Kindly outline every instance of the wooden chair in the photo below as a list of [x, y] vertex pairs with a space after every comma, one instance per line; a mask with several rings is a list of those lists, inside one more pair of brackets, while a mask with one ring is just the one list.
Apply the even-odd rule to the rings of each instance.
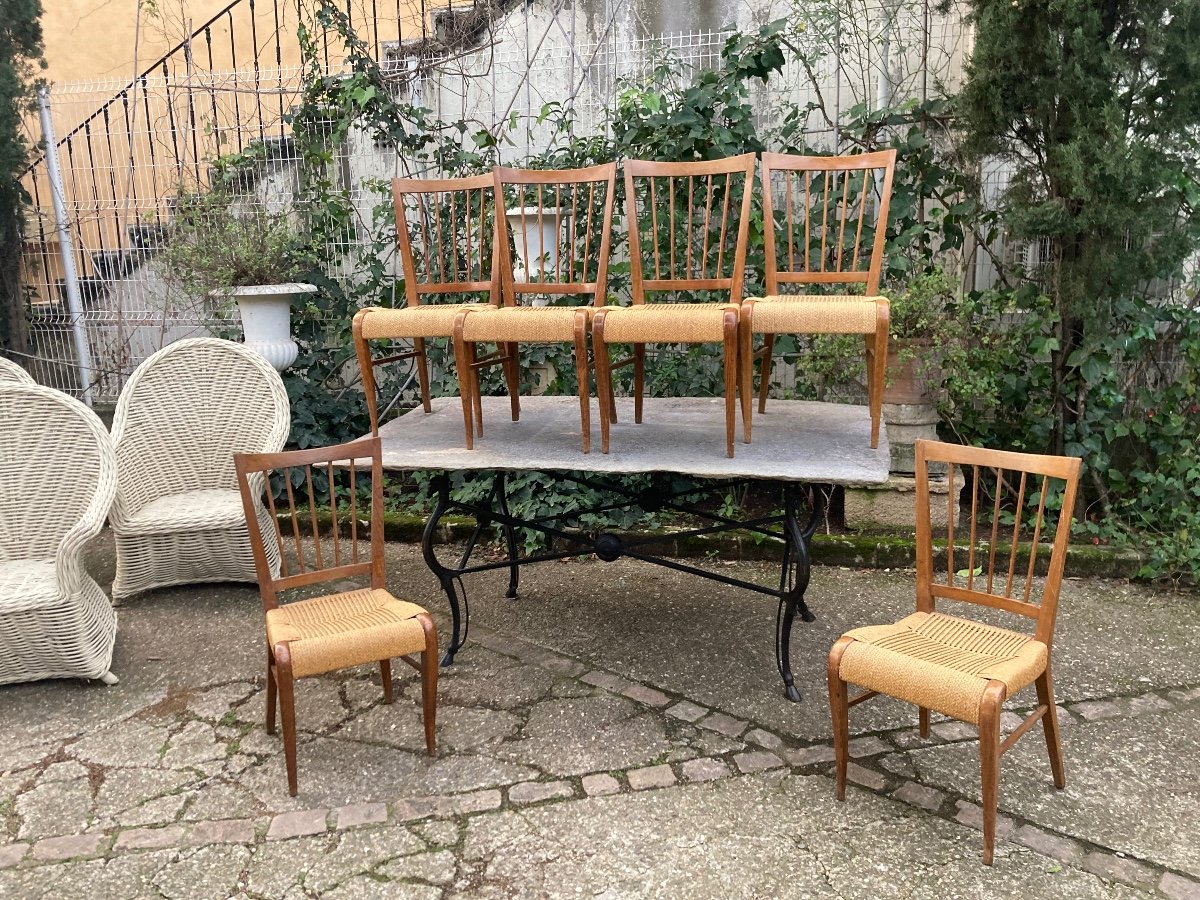
[[[456, 360], [463, 385], [463, 409], [467, 448], [473, 448], [473, 435], [483, 435], [478, 370], [486, 361], [477, 357], [477, 344], [487, 341], [514, 347], [522, 343], [572, 343], [580, 404], [583, 453], [590, 451], [589, 369], [586, 343], [593, 313], [605, 305], [616, 166], [611, 163], [587, 168], [567, 170], [494, 169], [495, 192], [506, 215], [497, 215], [497, 263], [504, 303], [500, 308], [464, 310], [455, 323]], [[577, 305], [546, 304], [517, 305], [523, 296], [574, 299]], [[519, 420], [519, 396], [512, 379], [508, 383], [513, 422]]]
[[[724, 345], [727, 455], [733, 457], [737, 371], [738, 308], [742, 297], [755, 157], [750, 153], [715, 161], [683, 162], [626, 161], [625, 165], [626, 215], [629, 232], [633, 306], [599, 311], [592, 326], [601, 409], [602, 450], [609, 453], [610, 424], [617, 419], [612, 396], [612, 369], [631, 362], [634, 368], [635, 423], [642, 423], [646, 343], [720, 343]], [[726, 302], [647, 302], [648, 292], [721, 292]], [[613, 365], [608, 348], [613, 343], [633, 344], [631, 358]], [[749, 397], [743, 397], [744, 428], [749, 428]]]
[[[377, 434], [380, 417], [375, 366], [406, 359], [416, 359], [422, 406], [426, 414], [432, 411], [426, 340], [452, 337], [455, 318], [463, 309], [488, 308], [500, 303], [499, 279], [494, 254], [496, 221], [494, 177], [490, 175], [450, 179], [396, 179], [392, 183], [398, 244], [404, 276], [406, 305], [398, 308], [367, 307], [354, 316], [352, 330], [373, 432]], [[503, 364], [511, 392], [515, 398], [518, 374], [514, 347], [498, 349], [486, 362]], [[412, 349], [373, 359], [372, 341], [411, 341]], [[481, 299], [446, 303], [445, 297], [469, 298], [472, 294]]]
[[[434, 755], [438, 655], [436, 629], [427, 611], [413, 603], [397, 599], [387, 592], [384, 567], [383, 488], [380, 439], [375, 437], [326, 448], [264, 454], [236, 454], [234, 461], [252, 545], [266, 621], [267, 655], [266, 731], [274, 734], [277, 698], [281, 713], [289, 794], [297, 794], [296, 742], [293, 680], [378, 661], [385, 703], [393, 703], [391, 659], [398, 656], [421, 673], [423, 692], [423, 719], [427, 752]], [[368, 579], [368, 586], [279, 604], [280, 591], [355, 578]], [[282, 548], [280, 574], [276, 574], [264, 548], [271, 543]], [[369, 460], [369, 494], [361, 490], [362, 460]], [[256, 515], [266, 487], [267, 521]], [[317, 502], [320, 488], [328, 492], [327, 502]], [[420, 664], [411, 654], [421, 653]]]
[[[1052, 682], [1051, 654], [1057, 607], [1081, 463], [1080, 459], [980, 449], [920, 440], [915, 443], [917, 490], [917, 544], [916, 613], [895, 624], [854, 628], [835, 643], [827, 663], [836, 760], [836, 797], [844, 800], [848, 758], [848, 708], [882, 693], [918, 705], [921, 736], [928, 736], [930, 709], [978, 726], [982, 777], [984, 864], [992, 863], [998, 796], [998, 768], [1001, 755], [1041, 719], [1056, 788], [1065, 784]], [[955, 530], [960, 496], [956, 489], [949, 490], [947, 542], [944, 553], [938, 552], [936, 576], [930, 517], [929, 464], [947, 464], [953, 487], [956, 467], [970, 487], [969, 527]], [[1032, 619], [1036, 624], [1031, 635], [935, 611], [938, 600], [966, 602]], [[1034, 683], [1039, 706], [1001, 742], [1000, 719], [1003, 702]], [[849, 699], [847, 682], [867, 689]], [[1034, 576], [1044, 566], [1044, 580]]]
[[[758, 412], [765, 414], [775, 334], [864, 334], [872, 448], [878, 447], [889, 328], [889, 303], [879, 292], [896, 150], [840, 156], [797, 156], [764, 152], [762, 169], [767, 297], [746, 299], [741, 308], [741, 390], [748, 396], [752, 391], [753, 335], [763, 334], [765, 342], [757, 357], [761, 359]], [[837, 285], [863, 284], [863, 295], [786, 294], [789, 285]]]

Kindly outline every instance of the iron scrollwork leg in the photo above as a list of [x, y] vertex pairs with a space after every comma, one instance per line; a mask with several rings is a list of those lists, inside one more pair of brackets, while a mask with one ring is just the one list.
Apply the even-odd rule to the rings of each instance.
[[495, 477], [493, 493], [497, 509], [505, 519], [502, 527], [509, 564], [509, 582], [505, 598], [516, 599], [518, 595], [519, 577], [519, 564], [517, 554], [517, 547], [516, 530], [510, 520], [510, 514], [507, 502], [505, 475], [503, 471], [498, 471]]
[[811, 564], [809, 545], [824, 508], [824, 493], [816, 486], [809, 490], [810, 517], [804, 528], [800, 526], [797, 514], [798, 501], [796, 488], [788, 485], [784, 494], [785, 515], [784, 526], [786, 537], [781, 573], [779, 610], [777, 615], [776, 642], [777, 665], [784, 684], [785, 695], [791, 702], [800, 702], [801, 696], [795, 684], [790, 661], [790, 641], [792, 625], [797, 612], [805, 623], [815, 621], [815, 616], [806, 605], [804, 596], [810, 580]]
[[450, 482], [448, 474], [443, 473], [435, 477], [433, 484], [437, 497], [434, 509], [426, 523], [422, 539], [423, 558], [438, 580], [447, 597], [450, 608], [452, 624], [452, 636], [441, 661], [442, 666], [452, 665], [455, 655], [465, 642], [466, 633], [462, 626], [464, 619], [468, 614], [466, 596], [462, 598], [461, 611], [459, 598], [454, 583], [458, 572], [443, 565], [438, 559], [434, 550], [434, 539], [438, 524], [449, 508], [450, 502]]

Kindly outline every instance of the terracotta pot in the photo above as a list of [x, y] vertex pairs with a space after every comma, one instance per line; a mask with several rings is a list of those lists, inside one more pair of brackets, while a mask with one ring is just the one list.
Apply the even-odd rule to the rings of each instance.
[[937, 397], [936, 388], [930, 385], [921, 368], [922, 361], [930, 351], [931, 345], [927, 340], [894, 340], [889, 342], [887, 365], [887, 377], [883, 400], [883, 404], [904, 405], [936, 405]]

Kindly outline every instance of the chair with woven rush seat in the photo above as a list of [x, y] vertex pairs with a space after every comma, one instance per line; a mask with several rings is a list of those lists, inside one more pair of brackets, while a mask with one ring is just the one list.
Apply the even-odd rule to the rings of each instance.
[[21, 366], [1, 356], [0, 357], [0, 383], [13, 382], [28, 384], [35, 384], [34, 380], [30, 374]]
[[[617, 419], [612, 397], [612, 370], [632, 362], [635, 424], [641, 424], [643, 411], [645, 348], [646, 343], [690, 344], [719, 342], [724, 348], [727, 455], [732, 458], [737, 380], [738, 307], [742, 297], [752, 189], [756, 161], [753, 152], [715, 161], [681, 162], [625, 161], [626, 217], [629, 233], [633, 306], [601, 310], [593, 325], [603, 450], [609, 452], [610, 424]], [[722, 293], [723, 302], [648, 302], [648, 292], [700, 292]], [[609, 344], [633, 344], [632, 356], [618, 363], [611, 363]], [[743, 397], [744, 427], [748, 427], [750, 407]]]
[[[463, 409], [467, 448], [474, 448], [474, 436], [483, 434], [478, 370], [487, 361], [478, 359], [477, 345], [484, 342], [512, 346], [528, 343], [565, 343], [573, 346], [580, 407], [583, 453], [590, 451], [590, 421], [588, 339], [592, 314], [606, 303], [608, 263], [616, 172], [615, 162], [581, 169], [555, 170], [496, 168], [494, 172], [498, 214], [496, 257], [504, 303], [499, 308], [466, 310], [456, 319], [454, 339], [457, 365], [463, 387]], [[519, 421], [519, 398], [511, 379], [508, 384], [513, 421]], [[544, 301], [539, 306], [537, 297], [573, 299], [573, 306]], [[533, 305], [517, 305], [527, 295]]]
[[[434, 755], [438, 658], [436, 628], [426, 609], [387, 592], [384, 565], [382, 442], [375, 437], [331, 447], [269, 454], [236, 454], [235, 463], [245, 518], [250, 533], [265, 618], [267, 645], [266, 730], [274, 734], [277, 699], [282, 721], [289, 794], [297, 794], [297, 775], [294, 680], [369, 663], [379, 664], [385, 704], [393, 701], [391, 658], [399, 657], [421, 673], [424, 729], [427, 752]], [[356, 578], [368, 581], [363, 587], [280, 604], [281, 591]], [[282, 549], [278, 570], [266, 552], [269, 545]], [[263, 502], [264, 484], [269, 515], [265, 520], [256, 513]], [[362, 489], [363, 462], [368, 461], [369, 492]]]
[[[828, 677], [836, 759], [838, 800], [844, 799], [848, 764], [848, 708], [882, 693], [918, 705], [921, 736], [928, 736], [930, 709], [979, 727], [985, 865], [993, 860], [1000, 757], [1030, 728], [1042, 721], [1055, 786], [1061, 790], [1065, 783], [1052, 681], [1051, 655], [1058, 600], [1081, 464], [1079, 459], [997, 451], [920, 440], [915, 443], [917, 494], [917, 543], [916, 612], [894, 624], [855, 628], [837, 641], [828, 658]], [[956, 485], [956, 468], [970, 487], [970, 503], [962, 505], [970, 526], [956, 535], [959, 491], [949, 489], [947, 539], [936, 577], [930, 513], [930, 464], [949, 466], [950, 485]], [[1031, 619], [1037, 624], [1031, 634], [936, 611], [938, 600], [964, 602]], [[1035, 684], [1038, 707], [1001, 743], [1000, 717], [1005, 700]], [[846, 683], [857, 684], [866, 690], [850, 699]], [[986, 538], [981, 540], [978, 526], [983, 523]], [[1044, 578], [1035, 577], [1044, 564]]]
[[[765, 231], [766, 297], [748, 299], [742, 304], [740, 325], [741, 387], [746, 396], [752, 392], [753, 335], [763, 334], [758, 411], [765, 414], [776, 334], [862, 334], [866, 345], [868, 407], [871, 415], [871, 448], [878, 447], [889, 328], [889, 303], [879, 292], [896, 150], [841, 156], [797, 156], [775, 153], [763, 153], [762, 177]], [[863, 284], [863, 295], [785, 294], [788, 285], [839, 285]]]
[[[436, 338], [451, 339], [456, 316], [465, 309], [493, 307], [500, 303], [499, 281], [494, 256], [496, 222], [494, 177], [490, 175], [450, 179], [397, 179], [392, 182], [397, 238], [404, 276], [406, 305], [398, 308], [366, 307], [355, 315], [352, 328], [373, 434], [378, 432], [380, 414], [375, 366], [404, 359], [415, 359], [422, 405], [426, 414], [432, 412], [430, 376], [425, 341]], [[514, 347], [500, 348], [486, 362], [503, 364], [516, 412], [517, 373]], [[374, 359], [370, 343], [385, 340], [411, 340], [413, 349]], [[468, 296], [479, 295], [476, 301], [443, 302], [447, 295]]]
[[80, 402], [52, 388], [10, 380], [0, 382], [0, 523], [0, 684], [51, 678], [100, 679], [111, 685], [118, 681], [110, 670], [117, 627], [116, 615], [105, 592], [85, 571], [82, 556], [86, 543], [101, 532], [116, 490], [116, 461], [109, 435], [97, 416]]
[[[117, 599], [159, 587], [210, 581], [254, 582], [256, 573], [241, 509], [233, 463], [234, 452], [274, 452], [282, 449], [290, 431], [290, 406], [280, 375], [267, 361], [240, 344], [211, 337], [179, 340], [154, 353], [138, 366], [119, 396], [112, 429], [118, 464], [118, 490], [110, 517], [118, 554], [113, 596]], [[268, 550], [277, 561], [277, 549]]]

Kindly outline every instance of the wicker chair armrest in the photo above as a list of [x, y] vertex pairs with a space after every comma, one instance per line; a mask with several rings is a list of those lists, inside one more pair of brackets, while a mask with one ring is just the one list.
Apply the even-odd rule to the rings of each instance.
[[95, 491], [79, 519], [62, 536], [56, 552], [55, 567], [60, 587], [66, 592], [76, 590], [86, 575], [82, 560], [82, 552], [87, 542], [100, 533], [113, 507], [117, 491], [117, 468], [116, 455], [107, 433], [102, 430], [96, 435], [102, 444]]

